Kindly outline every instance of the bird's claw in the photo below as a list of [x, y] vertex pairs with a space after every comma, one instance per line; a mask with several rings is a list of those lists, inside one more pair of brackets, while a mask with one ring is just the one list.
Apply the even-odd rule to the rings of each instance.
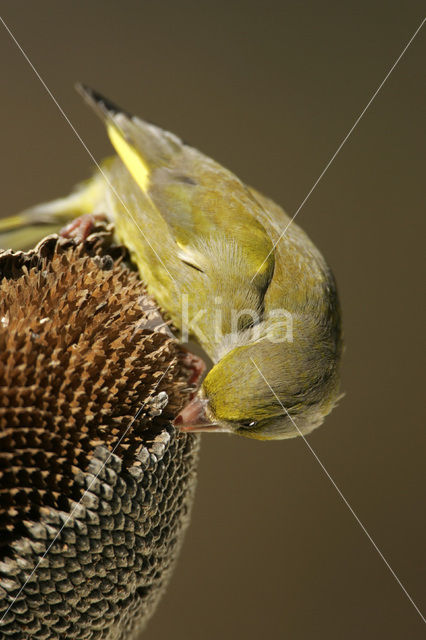
[[106, 217], [102, 214], [85, 214], [75, 219], [61, 229], [59, 235], [65, 238], [73, 239], [78, 243], [83, 243], [91, 234], [97, 222], [106, 220]]

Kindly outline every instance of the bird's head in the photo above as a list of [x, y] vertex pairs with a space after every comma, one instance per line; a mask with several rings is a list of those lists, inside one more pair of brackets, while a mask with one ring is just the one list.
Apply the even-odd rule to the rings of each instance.
[[[341, 349], [339, 336], [326, 335], [317, 328], [305, 326], [302, 333], [291, 341], [274, 342], [266, 337], [248, 344], [240, 344], [226, 353], [209, 372], [195, 398], [182, 410], [175, 423], [181, 430], [196, 432], [212, 431], [227, 432], [261, 440], [277, 440], [309, 433], [322, 423], [339, 398], [338, 367]], [[299, 323], [298, 327], [302, 332], [304, 323]], [[313, 341], [312, 330], [316, 337]]]

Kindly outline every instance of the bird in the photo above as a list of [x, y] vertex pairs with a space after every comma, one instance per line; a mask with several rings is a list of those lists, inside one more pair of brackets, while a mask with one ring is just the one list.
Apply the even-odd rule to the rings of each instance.
[[[303, 230], [273, 201], [245, 183], [231, 171], [171, 133], [128, 113], [91, 88], [79, 83], [77, 90], [102, 120], [116, 154], [99, 163], [96, 174], [76, 187], [68, 196], [32, 207], [17, 215], [0, 221], [0, 246], [34, 239], [36, 234], [71, 222], [71, 228], [81, 216], [103, 215], [114, 223], [117, 237], [125, 245], [147, 288], [183, 340], [193, 337], [213, 363], [192, 399], [176, 418], [175, 425], [184, 432], [225, 432], [265, 441], [304, 436], [320, 425], [340, 399], [340, 369], [343, 346], [340, 307], [335, 279], [323, 256]], [[194, 364], [194, 380], [201, 377], [203, 367]]]

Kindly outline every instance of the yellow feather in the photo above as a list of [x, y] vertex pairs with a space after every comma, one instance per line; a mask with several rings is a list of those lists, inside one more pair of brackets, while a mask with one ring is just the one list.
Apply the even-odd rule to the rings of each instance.
[[125, 139], [122, 134], [112, 122], [108, 122], [107, 127], [107, 131], [112, 144], [120, 157], [135, 180], [144, 193], [147, 193], [149, 185], [150, 170], [149, 168], [140, 155]]

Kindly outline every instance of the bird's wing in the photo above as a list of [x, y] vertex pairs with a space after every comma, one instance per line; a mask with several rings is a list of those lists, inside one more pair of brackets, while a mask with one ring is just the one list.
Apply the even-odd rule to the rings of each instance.
[[257, 216], [258, 203], [244, 184], [228, 170], [184, 143], [176, 136], [125, 112], [98, 93], [86, 87], [79, 85], [78, 89], [104, 122], [110, 139], [118, 154], [139, 187], [167, 224], [176, 242], [178, 255], [183, 262], [203, 272], [213, 268], [220, 270], [221, 263], [228, 274], [230, 268], [238, 272], [239, 278], [251, 280], [261, 289], [267, 287], [273, 272], [274, 264], [274, 255], [270, 238]]

